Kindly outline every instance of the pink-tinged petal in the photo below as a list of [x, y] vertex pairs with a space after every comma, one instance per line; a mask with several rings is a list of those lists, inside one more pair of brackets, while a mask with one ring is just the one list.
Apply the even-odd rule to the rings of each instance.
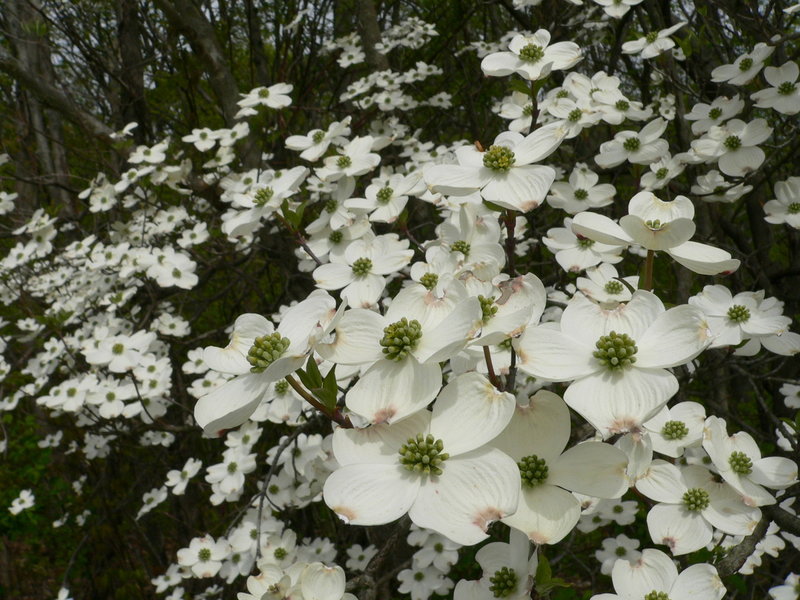
[[644, 421], [652, 417], [679, 389], [676, 377], [664, 369], [640, 369], [635, 367], [620, 373], [614, 373], [605, 370], [580, 379], [572, 383], [564, 395], [565, 402], [589, 422], [606, 438], [617, 433], [622, 433], [639, 429]]
[[532, 488], [523, 486], [520, 496], [519, 504], [515, 513], [503, 519], [504, 523], [526, 534], [530, 540], [537, 544], [554, 544], [560, 541], [574, 528], [580, 517], [580, 502], [571, 493], [549, 484], [543, 484]]
[[647, 518], [648, 529], [654, 543], [667, 545], [674, 556], [686, 554], [698, 550], [711, 542], [713, 535], [713, 528], [698, 512], [687, 510], [683, 505], [659, 504], [650, 509]]
[[626, 473], [628, 458], [624, 452], [610, 445], [599, 442], [585, 442], [571, 448], [550, 464], [547, 483], [565, 488], [571, 491], [599, 498], [619, 498], [628, 490], [628, 484]]
[[199, 399], [195, 406], [194, 411], [195, 420], [204, 430], [207, 435], [218, 436], [225, 430], [237, 427], [246, 421], [258, 407], [270, 381], [265, 379], [262, 373], [247, 373], [236, 377]]
[[558, 251], [555, 257], [557, 262], [565, 271], [570, 272], [577, 273], [599, 264], [602, 260], [601, 256], [589, 248], [574, 247]]
[[345, 398], [347, 407], [365, 418], [372, 424], [396, 422], [424, 408], [435, 398], [441, 387], [441, 369], [438, 363], [420, 365], [412, 355], [400, 361], [382, 360], [374, 363], [349, 391]]
[[455, 587], [453, 597], [459, 600], [485, 600], [486, 596], [486, 587], [480, 580], [470, 581], [462, 579], [458, 581]]
[[350, 307], [359, 308], [368, 308], [376, 305], [381, 296], [386, 284], [385, 277], [371, 273], [365, 276], [357, 278], [340, 292], [342, 299], [346, 301]]
[[728, 274], [739, 268], [740, 261], [732, 258], [728, 252], [702, 243], [689, 241], [667, 251], [678, 263], [698, 274], [707, 275]]
[[650, 250], [666, 250], [687, 242], [695, 233], [696, 226], [692, 220], [683, 218], [676, 219], [667, 223], [657, 230], [650, 229], [640, 217], [633, 215], [625, 215], [620, 220], [620, 226], [630, 238], [640, 245]]
[[611, 574], [614, 587], [618, 594], [627, 600], [640, 600], [653, 591], [668, 593], [678, 576], [677, 568], [669, 557], [664, 553], [658, 550], [648, 548], [642, 551], [642, 555], [638, 562], [632, 563], [626, 560], [620, 560], [615, 563]]
[[483, 375], [472, 371], [453, 378], [441, 392], [433, 408], [430, 432], [434, 438], [442, 440], [446, 452], [452, 456], [462, 454], [480, 447], [496, 437], [506, 426], [514, 413], [516, 402], [512, 394], [498, 391]]
[[501, 282], [498, 286], [502, 294], [494, 300], [498, 311], [482, 329], [481, 338], [473, 343], [481, 345], [493, 345], [498, 344], [508, 337], [514, 337], [520, 334], [526, 328], [529, 323], [538, 323], [546, 304], [546, 291], [540, 279], [531, 273]]
[[513, 460], [499, 450], [485, 448], [449, 459], [442, 465], [443, 473], [424, 482], [413, 505], [409, 511], [409, 516], [418, 526], [432, 529], [462, 545], [473, 545], [487, 538], [486, 530], [489, 524], [511, 514], [517, 507], [520, 483], [518, 467]]
[[385, 423], [361, 429], [352, 429], [338, 428], [333, 432], [332, 447], [336, 460], [342, 465], [367, 463], [376, 464], [395, 464], [398, 460], [398, 452], [401, 446], [406, 443], [408, 439], [416, 436], [421, 433], [426, 434], [430, 428], [431, 413], [426, 410], [422, 410], [401, 421], [390, 425]]
[[555, 171], [551, 167], [539, 165], [516, 166], [504, 174], [495, 174], [481, 191], [482, 198], [508, 209], [523, 212], [527, 212], [536, 208], [543, 202], [555, 178]]
[[580, 212], [573, 219], [571, 227], [573, 232], [578, 236], [609, 245], [626, 246], [633, 243], [633, 239], [617, 224], [606, 216], [588, 212]]
[[527, 456], [534, 455], [544, 459], [548, 464], [557, 459], [568, 443], [571, 429], [569, 410], [560, 396], [545, 390], [541, 390], [531, 397], [528, 406], [517, 405], [513, 416], [505, 430], [491, 444], [503, 451], [517, 461]]
[[422, 336], [417, 347], [412, 353], [421, 363], [437, 363], [448, 359], [465, 347], [467, 343], [480, 329], [482, 313], [477, 297], [472, 297], [457, 304], [446, 318], [430, 330], [423, 329]]
[[765, 159], [765, 152], [755, 145], [750, 147], [741, 147], [737, 150], [733, 152], [729, 152], [721, 156], [718, 161], [719, 170], [726, 175], [737, 177], [741, 177], [759, 168]]
[[516, 67], [519, 62], [519, 58], [511, 52], [499, 52], [489, 54], [482, 59], [481, 68], [486, 75], [495, 76], [506, 76], [511, 74], [515, 71]]
[[334, 337], [333, 341], [327, 344], [319, 344], [316, 348], [317, 353], [325, 359], [338, 364], [353, 365], [368, 365], [380, 359], [383, 355], [380, 341], [384, 335], [383, 330], [386, 325], [385, 319], [377, 312], [359, 308], [346, 311], [336, 326], [333, 333]]
[[570, 337], [550, 325], [544, 325], [535, 327], [528, 327], [521, 337], [514, 341], [514, 347], [518, 354], [518, 368], [533, 376], [553, 381], [569, 381], [598, 371], [601, 367], [592, 354], [594, 348]]
[[638, 348], [636, 366], [644, 368], [668, 368], [684, 364], [700, 354], [711, 342], [711, 334], [704, 313], [696, 307], [689, 305], [680, 305], [660, 314], [641, 338], [635, 340]]
[[721, 600], [727, 592], [726, 588], [713, 566], [704, 563], [691, 565], [681, 572], [669, 593], [670, 597], [676, 599]]
[[351, 464], [337, 469], [326, 479], [323, 490], [323, 497], [327, 505], [345, 522], [352, 525], [377, 525], [389, 523], [399, 518], [409, 511], [418, 495], [421, 482], [420, 475], [408, 471], [398, 464]]
[[761, 519], [761, 512], [759, 508], [747, 506], [743, 501], [741, 495], [725, 482], [717, 483], [709, 480], [703, 487], [709, 492], [710, 504], [702, 513], [703, 517], [714, 527], [726, 533], [733, 535], [751, 535]]
[[749, 476], [755, 483], [774, 489], [784, 489], [792, 485], [797, 482], [798, 474], [798, 470], [797, 463], [787, 458], [779, 457], [767, 457], [753, 462], [752, 472]]
[[492, 173], [487, 169], [477, 169], [470, 167], [455, 165], [436, 165], [425, 169], [425, 180], [434, 191], [443, 194], [461, 196], [477, 191], [485, 184], [487, 179], [485, 171]]
[[527, 136], [513, 148], [514, 153], [517, 165], [527, 165], [539, 162], [550, 155], [557, 149], [564, 139], [565, 132], [559, 123], [553, 123], [537, 129]]
[[592, 351], [599, 338], [613, 331], [620, 334], [625, 333], [632, 337], [637, 343], [651, 325], [664, 311], [664, 305], [655, 294], [642, 290], [634, 292], [631, 300], [612, 309], [605, 309], [580, 294], [575, 295], [563, 313], [561, 321], [561, 328], [564, 333], [574, 339], [582, 340], [589, 343]]
[[675, 504], [681, 503], [683, 494], [688, 490], [682, 478], [680, 469], [672, 464], [662, 460], [658, 459], [653, 461], [650, 467], [643, 477], [637, 480], [636, 487], [638, 491], [654, 501]]

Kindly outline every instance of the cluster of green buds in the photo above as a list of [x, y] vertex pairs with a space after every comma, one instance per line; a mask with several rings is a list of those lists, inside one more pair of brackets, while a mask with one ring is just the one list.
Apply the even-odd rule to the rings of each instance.
[[281, 336], [277, 331], [273, 333], [256, 338], [252, 347], [248, 350], [247, 360], [252, 365], [251, 371], [257, 373], [263, 372], [271, 364], [283, 355], [291, 343], [289, 339]]
[[496, 172], [506, 172], [510, 170], [514, 164], [516, 159], [513, 151], [505, 146], [493, 145], [484, 153], [483, 160], [484, 166]]
[[626, 334], [617, 334], [614, 330], [607, 335], [601, 336], [595, 344], [597, 349], [593, 352], [593, 356], [604, 366], [613, 371], [619, 371], [626, 368], [630, 368], [636, 361], [635, 354], [639, 351], [633, 339]]
[[383, 347], [382, 351], [387, 359], [400, 361], [406, 357], [417, 345], [422, 334], [421, 329], [421, 324], [416, 320], [409, 321], [404, 317], [399, 321], [395, 322], [384, 328], [384, 336], [380, 342]]
[[441, 464], [449, 458], [449, 454], [443, 452], [443, 442], [434, 438], [431, 434], [424, 435], [420, 433], [414, 438], [409, 438], [405, 444], [399, 448], [400, 462], [407, 470], [425, 474], [438, 476], [442, 474]]
[[523, 485], [530, 487], [535, 487], [545, 482], [549, 474], [549, 469], [544, 458], [540, 458], [536, 455], [531, 455], [523, 458], [517, 463]]

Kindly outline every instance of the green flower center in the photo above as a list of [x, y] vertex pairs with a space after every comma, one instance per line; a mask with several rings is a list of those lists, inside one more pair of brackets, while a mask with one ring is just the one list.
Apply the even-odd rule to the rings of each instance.
[[543, 48], [535, 44], [528, 44], [519, 50], [519, 56], [522, 61], [534, 64], [544, 58], [545, 52]]
[[467, 242], [462, 240], [458, 240], [451, 245], [451, 251], [453, 252], [457, 251], [462, 253], [465, 258], [468, 258], [471, 248], [470, 244]]
[[343, 232], [338, 230], [331, 232], [331, 233], [328, 238], [331, 243], [334, 244], [340, 244], [343, 238]]
[[540, 458], [536, 455], [531, 455], [521, 459], [517, 464], [519, 468], [521, 477], [523, 484], [532, 488], [545, 482], [548, 476], [549, 469], [546, 463], [545, 459]]
[[731, 452], [729, 459], [729, 463], [732, 470], [739, 475], [749, 475], [752, 471], [752, 461], [744, 452], [738, 451]]
[[615, 550], [614, 552], [616, 556], [622, 557], [627, 556], [628, 552], [626, 548], [622, 546], [618, 546]]
[[727, 315], [730, 320], [737, 323], [742, 323], [748, 321], [751, 315], [749, 310], [745, 306], [739, 305], [732, 305], [727, 312]]
[[561, 89], [556, 94], [556, 98], [561, 99], [569, 97], [569, 93], [567, 90]]
[[327, 200], [324, 204], [324, 211], [328, 213], [332, 213], [336, 211], [338, 207], [338, 201], [332, 198]]
[[779, 95], [789, 95], [794, 93], [796, 89], [796, 84], [792, 82], [787, 81], [780, 84], [777, 89]]
[[424, 435], [420, 433], [414, 438], [409, 438], [405, 444], [399, 448], [400, 462], [407, 470], [425, 474], [425, 475], [442, 475], [442, 463], [449, 458], [449, 454], [443, 452], [443, 441], [434, 439], [431, 434]]
[[277, 396], [282, 396], [288, 392], [289, 384], [286, 380], [282, 380], [275, 383], [274, 390]]
[[574, 192], [574, 199], [582, 201], [587, 199], [589, 194], [587, 190], [583, 189], [576, 189]]
[[575, 108], [569, 113], [568, 118], [569, 121], [574, 123], [579, 121], [583, 115], [583, 111], [579, 108]]
[[578, 247], [582, 249], [587, 249], [592, 247], [595, 243], [595, 241], [591, 239], [579, 237], [577, 241]]
[[479, 294], [478, 299], [480, 303], [482, 311], [482, 321], [485, 325], [492, 317], [494, 317], [498, 310], [498, 306], [496, 306], [493, 298], [487, 298]]
[[426, 273], [420, 277], [420, 282], [426, 289], [431, 290], [437, 285], [439, 278], [437, 274], [429, 272], [430, 273]]
[[624, 100], [618, 100], [615, 104], [615, 108], [621, 112], [625, 112], [629, 110], [630, 108], [630, 104], [628, 101]]
[[739, 149], [742, 145], [741, 140], [738, 136], [732, 135], [726, 138], [724, 142], [724, 146], [728, 149], [732, 151]]
[[652, 44], [654, 42], [658, 39], [658, 32], [649, 32], [645, 37], [646, 40], [648, 44]]
[[325, 136], [325, 132], [321, 131], [318, 131], [313, 134], [312, 139], [312, 140], [314, 144], [318, 144], [322, 142]]
[[484, 153], [483, 160], [484, 166], [498, 172], [508, 172], [515, 163], [515, 156], [513, 151], [504, 146], [493, 145]]
[[708, 492], [700, 488], [691, 488], [684, 493], [682, 498], [685, 508], [690, 511], [700, 511], [704, 510], [709, 506], [710, 500]]
[[279, 486], [275, 484], [271, 484], [268, 489], [269, 493], [273, 495], [277, 494], [280, 490]]
[[362, 257], [353, 262], [352, 267], [352, 272], [356, 278], [362, 278], [369, 274], [373, 267], [372, 261], [368, 258], [364, 258]]
[[740, 61], [739, 66], [739, 70], [743, 72], [749, 70], [753, 65], [753, 59], [750, 57], [745, 57]]
[[713, 120], [717, 119], [722, 115], [723, 111], [722, 109], [718, 107], [713, 107], [715, 108], [711, 108], [708, 114], [708, 117]]
[[617, 334], [614, 330], [607, 335], [600, 337], [595, 345], [597, 350], [593, 352], [593, 356], [604, 366], [612, 371], [620, 371], [632, 367], [636, 360], [635, 355], [638, 350], [634, 340], [626, 334]]
[[665, 178], [668, 174], [669, 170], [667, 168], [663, 167], [657, 170], [655, 174], [656, 178], [660, 180]]
[[629, 152], [634, 152], [640, 149], [641, 143], [638, 137], [632, 137], [625, 140], [623, 144], [624, 149]]
[[382, 188], [377, 192], [376, 196], [378, 203], [384, 205], [388, 203], [391, 199], [393, 195], [394, 191], [391, 187], [386, 186]]
[[210, 549], [208, 548], [201, 548], [198, 552], [198, 558], [201, 562], [205, 562], [211, 559], [212, 554]]
[[503, 350], [509, 351], [512, 349], [513, 345], [513, 338], [509, 337], [504, 340], [498, 344], [497, 343], [497, 347]]
[[232, 462], [227, 465], [227, 472], [231, 474], [235, 473], [237, 471], [238, 467], [238, 466], [236, 462]]
[[518, 582], [518, 577], [514, 570], [507, 567], [503, 567], [494, 573], [490, 578], [490, 584], [489, 588], [495, 598], [500, 598], [507, 597], [513, 594], [516, 590]]
[[278, 547], [274, 552], [274, 555], [276, 559], [281, 560], [287, 557], [288, 552], [283, 548]]
[[525, 116], [532, 116], [534, 109], [533, 104], [526, 104], [523, 108], [521, 113]]
[[348, 156], [340, 156], [337, 161], [337, 166], [342, 169], [349, 168], [352, 164], [352, 159]]
[[666, 592], [662, 592], [654, 590], [644, 596], [644, 600], [670, 600], [670, 599]]
[[658, 219], [654, 219], [656, 220], [651, 220], [645, 221], [645, 225], [652, 231], [659, 231], [665, 227], [668, 223], [663, 223]]
[[413, 576], [416, 581], [420, 581], [424, 580], [425, 576], [424, 572], [418, 571], [414, 573], [414, 576]]
[[111, 352], [116, 355], [121, 355], [124, 351], [124, 345], [121, 343], [115, 343], [112, 347]]
[[623, 292], [624, 287], [622, 283], [616, 280], [610, 280], [605, 284], [604, 289], [605, 292], [611, 295], [615, 295], [620, 294]]
[[787, 208], [788, 213], [793, 214], [795, 214], [800, 213], [800, 202], [794, 202], [789, 204]]
[[416, 320], [408, 321], [404, 316], [401, 320], [391, 324], [384, 329], [384, 336], [380, 343], [383, 347], [382, 351], [387, 359], [399, 361], [405, 358], [417, 345], [421, 336], [421, 324]]
[[252, 365], [251, 372], [258, 373], [263, 372], [269, 365], [282, 356], [291, 343], [289, 339], [281, 336], [281, 334], [275, 332], [271, 334], [256, 338], [253, 345], [248, 352], [247, 360]]
[[254, 199], [254, 203], [258, 206], [264, 206], [270, 201], [274, 194], [273, 188], [267, 187], [258, 190], [255, 194]]
[[664, 424], [661, 433], [664, 438], [668, 440], [680, 440], [687, 436], [689, 432], [688, 428], [684, 422], [675, 420], [671, 420]]
[[260, 90], [258, 94], [260, 98], [265, 98], [269, 97], [269, 90], [265, 88]]

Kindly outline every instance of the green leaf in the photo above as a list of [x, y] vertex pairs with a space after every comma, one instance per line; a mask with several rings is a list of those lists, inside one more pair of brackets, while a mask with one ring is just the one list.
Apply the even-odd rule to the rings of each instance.
[[519, 79], [513, 79], [508, 83], [511, 90], [523, 93], [529, 96], [531, 95], [531, 89], [530, 84], [526, 82]]
[[317, 363], [312, 352], [307, 361], [305, 370], [311, 382], [310, 388], [320, 388], [323, 384], [323, 379], [318, 367]]

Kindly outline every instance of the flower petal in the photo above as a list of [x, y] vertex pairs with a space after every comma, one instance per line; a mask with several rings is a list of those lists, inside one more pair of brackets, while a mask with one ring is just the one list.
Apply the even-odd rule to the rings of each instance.
[[547, 483], [565, 488], [571, 491], [599, 498], [619, 498], [628, 490], [628, 484], [626, 474], [628, 459], [624, 452], [608, 444], [600, 442], [585, 442], [571, 448], [550, 464]]
[[523, 487], [521, 494], [517, 511], [512, 515], [503, 519], [504, 523], [525, 533], [535, 544], [554, 544], [560, 541], [574, 528], [580, 517], [580, 502], [570, 493], [555, 486], [547, 484], [543, 484], [535, 487]]
[[264, 378], [262, 373], [249, 373], [237, 376], [199, 399], [194, 408], [195, 419], [207, 435], [218, 436], [225, 430], [239, 426], [243, 423], [253, 414], [260, 403], [270, 381]]

